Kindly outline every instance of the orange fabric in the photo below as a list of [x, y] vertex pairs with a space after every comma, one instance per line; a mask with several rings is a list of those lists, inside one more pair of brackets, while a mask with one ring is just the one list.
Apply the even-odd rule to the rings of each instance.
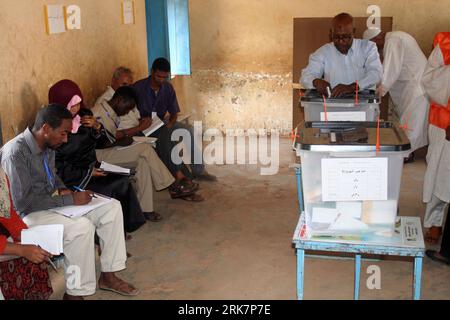
[[447, 66], [448, 65], [450, 64], [450, 32], [441, 32], [436, 34], [434, 41], [434, 47], [435, 47], [439, 44], [440, 47], [444, 58], [444, 62]]
[[[450, 98], [447, 105], [448, 106], [442, 106], [435, 103], [432, 103], [430, 107], [429, 118], [429, 123], [434, 125], [442, 129], [446, 130], [450, 125]], [[434, 45], [435, 47], [439, 44], [440, 49], [444, 58], [445, 65], [450, 65], [450, 32], [441, 32], [436, 34], [434, 41]]]
[[[18, 241], [19, 238], [23, 229], [27, 229], [27, 227], [15, 210], [12, 204], [11, 206], [10, 213], [10, 218], [0, 218], [0, 223], [7, 229], [14, 241]], [[0, 256], [4, 252], [6, 245], [7, 240], [5, 236], [0, 236]], [[9, 182], [7, 179], [8, 188], [9, 190]], [[11, 203], [12, 203], [11, 194], [10, 196]]]

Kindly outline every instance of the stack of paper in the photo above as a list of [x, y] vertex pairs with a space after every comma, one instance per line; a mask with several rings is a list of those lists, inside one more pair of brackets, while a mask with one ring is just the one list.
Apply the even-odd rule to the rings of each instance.
[[57, 256], [63, 253], [63, 239], [64, 225], [41, 225], [22, 230], [21, 235], [21, 243], [25, 245], [35, 245], [39, 246], [43, 249], [55, 256]]
[[92, 201], [88, 204], [80, 206], [70, 206], [60, 207], [52, 209], [51, 210], [70, 218], [79, 217], [83, 216], [96, 209], [100, 207], [110, 203], [112, 200], [102, 196], [96, 196], [98, 197], [92, 199]]
[[153, 112], [152, 115], [152, 122], [151, 126], [147, 129], [143, 131], [144, 135], [148, 137], [149, 136], [164, 125], [164, 123], [157, 115], [157, 114]]
[[110, 164], [106, 162], [102, 161], [100, 168], [101, 169], [106, 172], [121, 174], [126, 175], [130, 175], [130, 169], [125, 168], [115, 165]]
[[149, 137], [135, 136], [133, 139], [135, 143], [147, 143], [152, 145], [152, 146], [156, 147], [156, 143], [158, 139], [153, 137]]

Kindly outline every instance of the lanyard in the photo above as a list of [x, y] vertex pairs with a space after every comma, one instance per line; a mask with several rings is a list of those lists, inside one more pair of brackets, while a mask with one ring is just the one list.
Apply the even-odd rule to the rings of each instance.
[[105, 107], [105, 106], [102, 105], [103, 108], [106, 113], [107, 117], [112, 120], [117, 130], [119, 127], [120, 123], [120, 119], [118, 119], [118, 123], [113, 119], [109, 112]]
[[44, 168], [46, 172], [48, 180], [50, 184], [53, 189], [55, 188], [55, 179], [53, 174], [51, 170], [49, 165], [47, 151], [45, 151], [44, 154]]

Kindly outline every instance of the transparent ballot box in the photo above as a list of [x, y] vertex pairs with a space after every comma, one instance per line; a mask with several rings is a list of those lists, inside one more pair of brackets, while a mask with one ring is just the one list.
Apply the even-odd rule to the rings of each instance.
[[377, 123], [369, 122], [311, 122], [300, 125], [297, 129], [297, 137], [295, 143], [296, 154], [301, 158], [302, 176], [302, 189], [304, 198], [306, 226], [310, 235], [325, 236], [341, 235], [346, 236], [358, 236], [368, 231], [386, 232], [387, 235], [394, 230], [397, 214], [403, 163], [403, 159], [410, 153], [410, 143], [404, 132], [399, 128], [388, 122], [382, 122], [377, 130]]
[[327, 117], [325, 117], [325, 107], [323, 97], [315, 90], [307, 90], [300, 99], [301, 105], [304, 109], [305, 122], [316, 121], [343, 121], [372, 122], [378, 119], [380, 99], [376, 96], [374, 91], [366, 90], [358, 93], [358, 99], [355, 94], [348, 95], [338, 98], [326, 98], [325, 103], [326, 103]]

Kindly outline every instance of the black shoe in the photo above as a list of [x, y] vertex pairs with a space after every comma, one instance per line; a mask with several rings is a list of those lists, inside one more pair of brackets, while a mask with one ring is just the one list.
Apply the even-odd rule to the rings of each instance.
[[152, 222], [160, 222], [158, 221], [162, 220], [162, 216], [159, 214], [155, 212], [145, 212], [143, 213], [146, 219]]
[[426, 250], [426, 254], [431, 260], [449, 265], [450, 265], [450, 258], [447, 258], [439, 254], [440, 253], [434, 250]]
[[413, 163], [415, 160], [415, 155], [413, 151], [408, 157], [404, 158], [404, 164], [411, 163]]

